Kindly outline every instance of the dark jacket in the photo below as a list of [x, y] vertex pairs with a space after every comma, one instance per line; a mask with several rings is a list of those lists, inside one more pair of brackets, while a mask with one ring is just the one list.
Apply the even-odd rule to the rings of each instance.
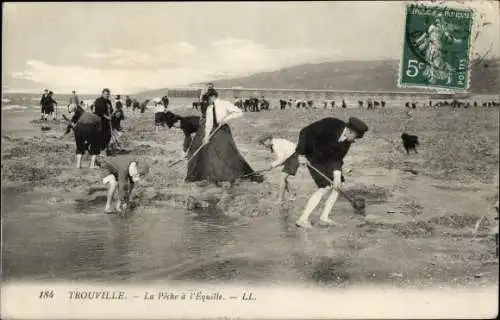
[[206, 111], [209, 105], [209, 97], [208, 95], [211, 91], [216, 92], [218, 92], [213, 88], [209, 89], [208, 88], [207, 92], [202, 95], [201, 102], [201, 110], [202, 116], [204, 119], [206, 115]]
[[123, 109], [123, 105], [121, 101], [119, 100], [117, 100], [115, 104], [115, 109], [117, 110], [121, 110]]
[[55, 104], [57, 104], [57, 103], [53, 98], [51, 95], [43, 95], [40, 101], [40, 103], [42, 106], [51, 107]]
[[167, 107], [169, 104], [169, 98], [167, 96], [163, 96], [161, 100], [164, 106]]
[[44, 94], [41, 98], [40, 103], [41, 106], [45, 106], [50, 105], [49, 96]]
[[200, 117], [198, 116], [187, 116], [181, 118], [180, 127], [182, 131], [183, 131], [185, 135], [189, 135], [195, 133], [199, 130], [200, 124]]
[[312, 165], [317, 164], [322, 164], [333, 163], [333, 170], [341, 170], [343, 164], [343, 160], [350, 147], [351, 143], [347, 141], [337, 142], [347, 124], [343, 121], [335, 118], [325, 118], [307, 126], [300, 131], [298, 144], [295, 152], [300, 155], [304, 155]]
[[[111, 104], [110, 100], [106, 99], [102, 97], [100, 97], [95, 100], [94, 105], [94, 114], [95, 114], [102, 118], [105, 116], [103, 115], [111, 116], [112, 110]], [[111, 108], [111, 113], [110, 111]]]
[[111, 117], [111, 125], [112, 129], [119, 130], [117, 131], [122, 131], [121, 125], [121, 121], [125, 119], [124, 114], [121, 108], [119, 109], [117, 108]]

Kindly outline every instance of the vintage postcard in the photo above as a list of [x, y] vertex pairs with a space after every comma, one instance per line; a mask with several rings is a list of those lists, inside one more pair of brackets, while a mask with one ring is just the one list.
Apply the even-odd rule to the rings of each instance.
[[500, 6], [498, 1], [376, 1], [204, 2], [68, 2], [64, 3], [7, 2], [3, 3], [1, 138], [1, 263], [2, 281], [0, 314], [1, 319], [353, 319], [494, 318], [498, 312], [498, 212], [499, 208]]

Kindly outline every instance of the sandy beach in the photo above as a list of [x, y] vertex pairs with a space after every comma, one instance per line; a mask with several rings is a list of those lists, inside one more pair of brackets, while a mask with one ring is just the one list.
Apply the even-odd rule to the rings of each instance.
[[[182, 142], [182, 132], [169, 129], [154, 131], [152, 110], [143, 114], [127, 111], [122, 146], [132, 154], [155, 162], [150, 175], [138, 188], [129, 217], [123, 218], [103, 213], [106, 196], [99, 169], [75, 169], [75, 147], [72, 133], [60, 140], [65, 123], [49, 121], [41, 125], [38, 111], [34, 109], [2, 111], [2, 171], [3, 273], [5, 280], [41, 280], [56, 279], [122, 281], [168, 280], [267, 283], [297, 283], [341, 286], [376, 283], [404, 286], [476, 285], [492, 284], [498, 282], [498, 259], [495, 255], [495, 241], [488, 232], [496, 224], [493, 206], [498, 196], [499, 116], [497, 108], [475, 108], [452, 111], [448, 108], [419, 108], [410, 119], [403, 108], [387, 108], [374, 111], [335, 108], [306, 110], [296, 109], [246, 114], [230, 123], [238, 149], [255, 170], [267, 168], [273, 156], [255, 143], [262, 133], [277, 133], [281, 137], [296, 142], [301, 127], [327, 116], [333, 116], [345, 120], [352, 115], [365, 120], [371, 129], [364, 139], [354, 144], [344, 164], [353, 171], [346, 177], [345, 192], [366, 198], [366, 216], [355, 215], [347, 200], [340, 198], [331, 216], [339, 226], [327, 228], [316, 226], [311, 230], [299, 230], [294, 224], [315, 186], [306, 169], [301, 168], [297, 176], [290, 179], [296, 198], [281, 205], [276, 202], [280, 169], [267, 173], [265, 183], [242, 182], [232, 188], [212, 186], [204, 183], [188, 184], [184, 182], [186, 167], [185, 162], [168, 169], [169, 162], [179, 159]], [[418, 154], [405, 155], [400, 142], [401, 131], [419, 135], [421, 143]], [[472, 234], [476, 222], [484, 216], [476, 236]], [[196, 114], [194, 110], [180, 108], [180, 114]], [[408, 173], [403, 169], [414, 169], [417, 174]], [[51, 127], [48, 131], [41, 131], [42, 125]], [[89, 163], [85, 155], [84, 167]]]

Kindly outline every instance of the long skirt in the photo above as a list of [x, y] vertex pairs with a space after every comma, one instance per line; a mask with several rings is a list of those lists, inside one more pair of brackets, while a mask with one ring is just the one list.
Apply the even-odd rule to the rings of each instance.
[[109, 146], [111, 139], [112, 132], [111, 131], [111, 125], [110, 120], [105, 119], [107, 118], [102, 117], [101, 120], [101, 124], [102, 140], [101, 150], [106, 150]]
[[192, 155], [202, 146], [205, 133], [205, 122], [201, 121], [200, 128], [193, 139], [191, 146], [187, 154], [188, 159], [188, 165], [186, 181], [190, 182], [206, 180], [214, 182], [219, 182], [226, 181], [233, 182], [238, 179], [246, 179], [258, 182], [263, 182], [263, 177], [254, 171], [239, 152], [232, 136], [231, 129], [226, 123], [211, 137], [209, 142], [191, 159]]

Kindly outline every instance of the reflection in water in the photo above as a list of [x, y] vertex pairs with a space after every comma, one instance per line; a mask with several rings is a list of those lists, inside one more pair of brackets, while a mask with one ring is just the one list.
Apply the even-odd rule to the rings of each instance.
[[95, 195], [89, 200], [68, 201], [64, 203], [48, 204], [47, 196], [34, 193], [24, 193], [20, 202], [18, 194], [4, 189], [2, 205], [4, 216], [4, 275], [5, 279], [22, 278], [43, 279], [54, 278], [78, 280], [163, 280], [230, 281], [234, 280], [271, 282], [305, 280], [319, 281], [325, 278], [335, 282], [347, 277], [336, 270], [342, 268], [342, 261], [327, 261], [321, 258], [321, 251], [325, 246], [318, 236], [311, 238], [308, 231], [298, 230], [294, 224], [296, 219], [289, 207], [283, 206], [277, 214], [247, 220], [247, 225], [242, 225], [240, 219], [231, 218], [216, 212], [211, 208], [199, 211], [196, 215], [186, 211], [164, 206], [159, 202], [137, 207], [125, 218], [102, 213], [104, 195]]

